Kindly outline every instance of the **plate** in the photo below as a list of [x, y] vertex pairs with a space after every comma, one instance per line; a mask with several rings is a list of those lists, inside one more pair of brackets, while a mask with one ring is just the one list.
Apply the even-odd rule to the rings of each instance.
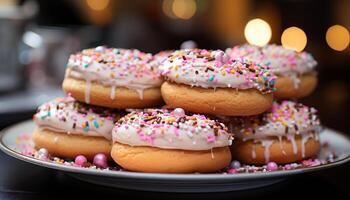
[[[60, 164], [37, 159], [31, 156], [24, 155], [16, 148], [19, 136], [24, 133], [31, 133], [35, 126], [32, 121], [26, 121], [12, 126], [2, 131], [0, 142], [0, 149], [9, 155], [20, 160], [44, 167], [58, 170], [78, 179], [91, 183], [118, 188], [140, 190], [147, 191], [170, 192], [213, 192], [234, 191], [261, 187], [274, 184], [294, 175], [307, 173], [328, 168], [337, 166], [350, 161], [350, 140], [345, 136], [340, 133], [330, 129], [324, 129], [320, 135], [321, 142], [327, 142], [327, 151], [333, 151], [337, 156], [332, 162], [320, 165], [294, 169], [269, 172], [243, 173], [233, 174], [222, 173], [200, 174], [173, 174], [145, 173], [122, 171], [116, 171], [86, 168], [77, 167]], [[328, 154], [321, 152], [319, 156], [320, 159]]]

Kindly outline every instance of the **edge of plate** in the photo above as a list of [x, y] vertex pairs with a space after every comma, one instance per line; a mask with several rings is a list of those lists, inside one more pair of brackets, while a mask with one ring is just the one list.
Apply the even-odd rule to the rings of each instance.
[[[95, 169], [88, 169], [69, 166], [53, 163], [48, 162], [44, 161], [20, 154], [10, 148], [4, 144], [3, 139], [9, 129], [15, 128], [17, 126], [23, 124], [28, 123], [32, 120], [27, 120], [10, 126], [0, 131], [0, 149], [8, 155], [23, 161], [40, 166], [58, 170], [66, 172], [75, 173], [79, 173], [89, 175], [110, 177], [117, 178], [126, 178], [156, 180], [196, 181], [200, 181], [207, 180], [220, 182], [225, 181], [238, 181], [244, 179], [244, 180], [261, 179], [276, 178], [299, 174], [302, 173], [308, 173], [338, 166], [350, 161], [350, 155], [346, 157], [335, 162], [324, 165], [316, 166], [307, 168], [282, 171], [268, 172], [241, 174], [235, 174], [229, 175], [224, 173], [220, 174], [172, 174], [150, 173], [135, 172], [121, 171], [111, 171]], [[350, 143], [349, 137], [332, 129], [324, 128], [332, 131], [339, 135], [343, 136]]]

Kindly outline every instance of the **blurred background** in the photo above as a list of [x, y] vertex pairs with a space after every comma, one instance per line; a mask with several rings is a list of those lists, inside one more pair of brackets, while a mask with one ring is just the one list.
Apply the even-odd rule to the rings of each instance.
[[185, 0], [139, 0], [135, 1], [119, 0], [0, 0], [0, 129], [12, 123], [30, 118], [38, 105], [57, 96], [63, 95], [60, 85], [64, 76], [65, 65], [70, 54], [85, 48], [101, 45], [124, 48], [134, 48], [153, 53], [168, 49], [178, 49], [184, 41], [191, 40], [195, 41], [199, 48], [222, 49], [244, 43], [259, 45], [274, 43], [301, 51], [305, 50], [312, 53], [318, 62], [319, 84], [315, 93], [301, 101], [318, 109], [323, 123], [332, 128], [350, 134], [350, 65], [349, 35], [350, 25], [350, 0]]

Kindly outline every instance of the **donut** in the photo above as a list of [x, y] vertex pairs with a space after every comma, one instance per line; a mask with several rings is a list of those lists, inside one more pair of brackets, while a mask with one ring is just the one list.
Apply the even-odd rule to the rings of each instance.
[[160, 70], [166, 81], [161, 85], [161, 91], [164, 101], [168, 106], [173, 108], [180, 107], [191, 112], [217, 115], [234, 116], [246, 116], [259, 114], [269, 109], [272, 105], [275, 76], [271, 74], [269, 68], [266, 66], [255, 63], [246, 59], [230, 59], [227, 54], [220, 50], [186, 49], [178, 50], [171, 54], [160, 66]]
[[98, 47], [84, 50], [75, 54], [71, 55], [68, 61], [65, 78], [62, 85], [64, 91], [79, 101], [94, 105], [112, 108], [138, 108], [153, 107], [162, 104], [162, 99], [160, 91], [160, 87], [162, 80], [157, 66], [154, 66], [152, 54], [144, 53], [138, 50], [110, 48], [100, 46]]
[[237, 58], [244, 57], [269, 66], [273, 72], [277, 77], [275, 86], [276, 90], [274, 93], [274, 97], [281, 99], [292, 99], [305, 97], [311, 94], [317, 86], [317, 74], [315, 70], [317, 63], [312, 56], [312, 55], [306, 52], [298, 52], [294, 50], [285, 48], [279, 45], [272, 44], [261, 47], [245, 44], [226, 49], [226, 53], [233, 59]]
[[152, 65], [155, 66], [159, 67], [168, 57], [169, 56], [170, 56], [172, 52], [173, 54], [173, 50], [164, 50], [159, 52], [153, 56]]
[[112, 137], [111, 132], [115, 123], [122, 113], [121, 111], [94, 106], [79, 102], [70, 97], [64, 97], [60, 98], [57, 98], [44, 104], [38, 108], [36, 114], [32, 117], [37, 127], [33, 133], [33, 140], [36, 148], [45, 148], [49, 151], [51, 155], [67, 158], [73, 158], [78, 155], [83, 155], [90, 159], [98, 153], [110, 154]]
[[227, 131], [225, 125], [219, 122], [198, 114], [186, 114], [182, 108], [177, 108], [173, 110], [163, 109], [148, 109], [130, 113], [119, 119], [112, 130], [113, 142], [114, 142], [111, 153], [111, 156], [115, 162], [127, 170], [141, 172], [169, 173], [215, 172], [229, 165], [231, 158], [230, 150], [228, 146], [232, 143], [232, 136]]
[[279, 103], [274, 102], [272, 108], [268, 111], [260, 115], [245, 117], [232, 117], [228, 123], [229, 130], [234, 134], [236, 138], [235, 143], [231, 147], [232, 154], [234, 158], [244, 163], [251, 164], [264, 164], [271, 161], [280, 164], [290, 163], [316, 156], [320, 149], [319, 135], [321, 128], [319, 119], [314, 108], [305, 106], [299, 103], [288, 101], [283, 101]]

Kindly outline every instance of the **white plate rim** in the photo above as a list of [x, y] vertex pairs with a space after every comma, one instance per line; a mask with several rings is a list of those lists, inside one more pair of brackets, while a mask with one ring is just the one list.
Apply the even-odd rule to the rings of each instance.
[[[230, 182], [244, 180], [252, 180], [261, 179], [278, 178], [305, 173], [313, 172], [338, 166], [350, 161], [350, 155], [347, 156], [337, 161], [328, 164], [305, 168], [281, 171], [268, 172], [233, 174], [226, 174], [222, 173], [210, 174], [180, 174], [146, 173], [139, 172], [119, 171], [111, 171], [95, 169], [89, 169], [76, 167], [53, 163], [37, 159], [29, 156], [23, 155], [13, 150], [4, 143], [3, 139], [9, 130], [30, 122], [32, 120], [28, 120], [18, 123], [14, 124], [0, 131], [0, 149], [8, 155], [17, 159], [39, 166], [57, 170], [70, 173], [74, 173], [87, 175], [102, 176], [112, 178], [142, 179], [147, 180], [160, 180], [183, 181], [203, 181], [207, 180], [209, 181], [226, 182]], [[341, 136], [350, 142], [349, 137], [332, 129], [326, 128], [329, 130]]]

